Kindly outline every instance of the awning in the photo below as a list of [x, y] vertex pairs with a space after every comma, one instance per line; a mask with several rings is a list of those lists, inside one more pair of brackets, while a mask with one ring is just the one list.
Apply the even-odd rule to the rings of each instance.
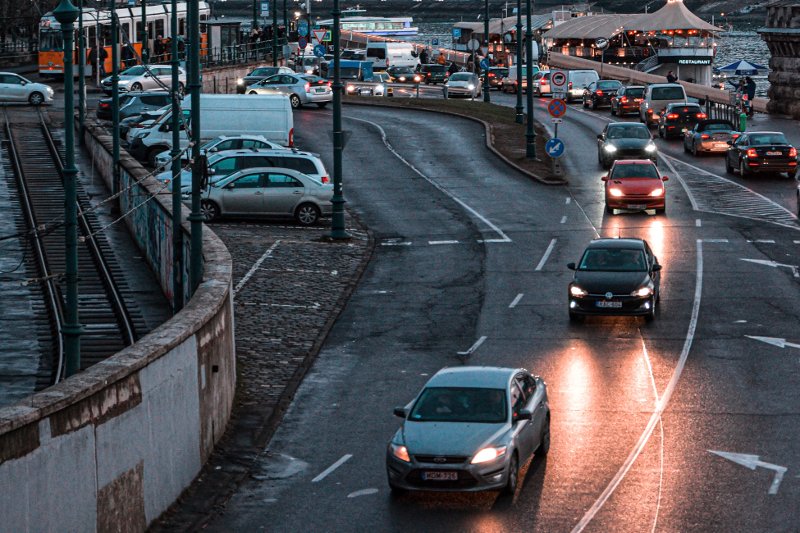
[[712, 32], [721, 32], [722, 29], [712, 25], [692, 13], [684, 4], [682, 0], [668, 0], [667, 4], [659, 10], [649, 14], [643, 15], [642, 18], [630, 24], [625, 25], [625, 30], [651, 31], [670, 30], [696, 30]]
[[576, 17], [560, 24], [543, 34], [544, 39], [593, 39], [604, 38], [609, 39], [621, 33], [627, 28], [636, 24], [637, 19], [647, 16], [642, 14], [617, 14], [611, 15], [602, 14], [588, 16]]

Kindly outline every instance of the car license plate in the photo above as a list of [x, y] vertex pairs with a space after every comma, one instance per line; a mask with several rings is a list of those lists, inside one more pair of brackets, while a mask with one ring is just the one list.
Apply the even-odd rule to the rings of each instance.
[[622, 308], [622, 301], [616, 301], [600, 300], [596, 302], [596, 307], [601, 308]]
[[454, 471], [427, 471], [423, 473], [423, 479], [427, 481], [458, 481], [458, 473]]
[[315, 88], [315, 92], [318, 93], [322, 93], [326, 92], [325, 89], [326, 88]]
[[646, 204], [628, 204], [627, 207], [629, 209], [646, 209]]
[[727, 148], [727, 143], [723, 142], [717, 142], [713, 144], [715, 148]]
[[771, 156], [779, 156], [783, 155], [782, 152], [778, 151], [768, 151], [767, 150], [766, 155]]

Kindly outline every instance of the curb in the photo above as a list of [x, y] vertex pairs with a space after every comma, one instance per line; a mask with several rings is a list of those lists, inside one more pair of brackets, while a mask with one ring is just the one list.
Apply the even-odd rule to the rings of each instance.
[[494, 147], [490, 124], [482, 119], [456, 112], [447, 110], [438, 110], [419, 108], [408, 108], [391, 104], [386, 102], [366, 102], [348, 101], [343, 103], [347, 105], [363, 106], [368, 107], [381, 107], [399, 109], [409, 109], [413, 111], [420, 111], [441, 114], [446, 114], [471, 120], [483, 124], [485, 131], [485, 142], [486, 146], [492, 153], [509, 166], [521, 173], [538, 182], [545, 185], [556, 186], [569, 185], [568, 181], [561, 179], [555, 180], [547, 179], [521, 167], [509, 159]]

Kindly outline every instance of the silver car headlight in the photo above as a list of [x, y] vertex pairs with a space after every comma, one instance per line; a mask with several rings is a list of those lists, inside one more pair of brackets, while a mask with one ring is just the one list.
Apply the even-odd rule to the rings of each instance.
[[474, 84], [468, 84], [467, 87], [468, 90], [474, 90], [475, 87]]
[[574, 285], [570, 287], [570, 294], [575, 297], [584, 297], [588, 295], [588, 291], [585, 290], [578, 286]]
[[650, 143], [645, 147], [645, 151], [649, 153], [652, 153], [656, 151], [657, 149], [656, 145], [652, 143]]
[[244, 84], [244, 80], [242, 78], [238, 78], [237, 81], [237, 85], [239, 86], [243, 86]]
[[396, 443], [390, 443], [390, 448], [392, 455], [396, 458], [405, 462], [410, 463], [411, 461], [410, 456], [407, 449], [404, 445], [394, 444]]
[[604, 147], [604, 150], [609, 153], [612, 153], [617, 151], [617, 149], [614, 145], [608, 144], [607, 143]]
[[346, 91], [349, 93], [351, 93], [355, 92], [355, 86], [353, 85], [347, 85], [346, 87]]
[[506, 446], [500, 446], [496, 447], [486, 447], [477, 452], [471, 461], [471, 464], [480, 464], [495, 460], [505, 455], [507, 448]]

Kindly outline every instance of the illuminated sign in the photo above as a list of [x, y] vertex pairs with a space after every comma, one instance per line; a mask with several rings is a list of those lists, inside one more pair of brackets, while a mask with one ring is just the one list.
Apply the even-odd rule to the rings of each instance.
[[711, 65], [711, 58], [678, 58], [677, 63], [680, 65]]

